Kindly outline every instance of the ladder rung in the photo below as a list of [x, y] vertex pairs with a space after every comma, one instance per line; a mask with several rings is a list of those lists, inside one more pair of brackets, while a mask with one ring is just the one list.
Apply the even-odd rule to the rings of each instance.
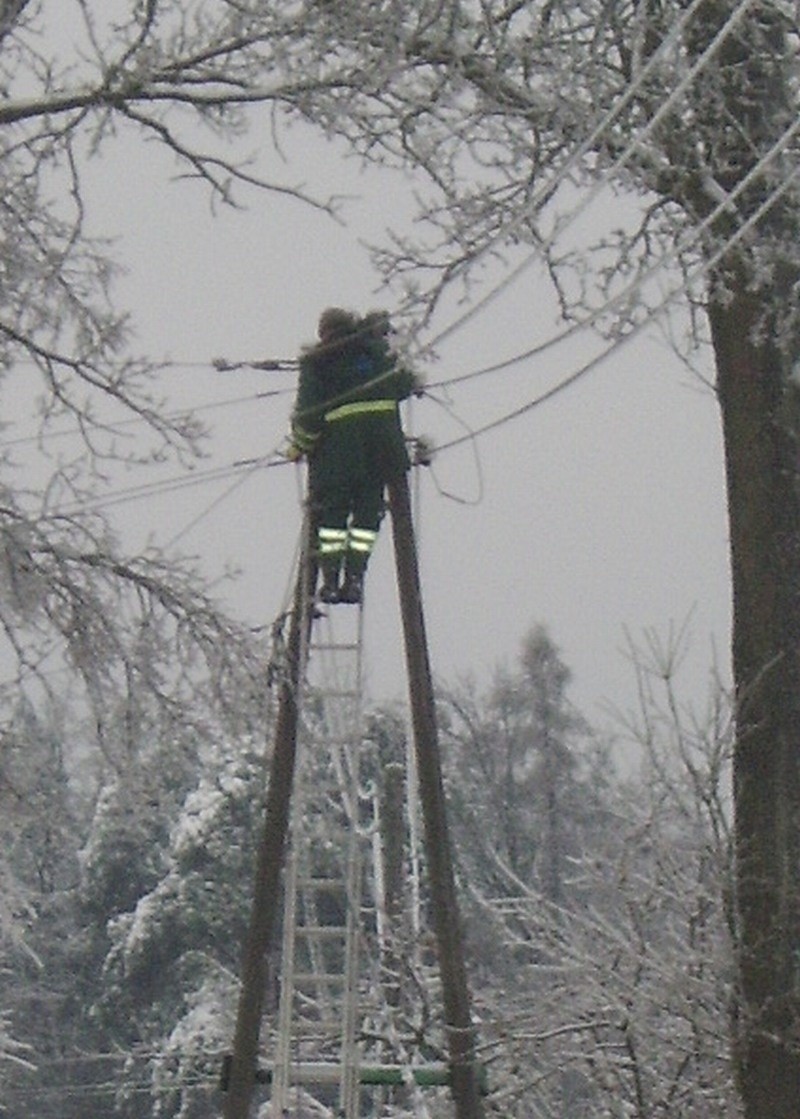
[[357, 651], [360, 647], [359, 643], [355, 642], [322, 642], [318, 643], [314, 642], [309, 647], [311, 651]]
[[319, 1046], [340, 1042], [342, 1026], [342, 1015], [331, 1013], [326, 1015], [320, 1005], [315, 1005], [313, 1018], [303, 1018], [302, 1010], [295, 1014], [294, 1021], [295, 1033], [294, 1045], [298, 1053], [304, 1048], [312, 1048], [319, 1053]]
[[347, 977], [342, 972], [297, 972], [292, 975], [292, 980], [295, 984], [316, 982], [337, 983], [344, 983]]
[[335, 890], [346, 891], [346, 882], [341, 878], [333, 878], [315, 877], [305, 878], [299, 877], [297, 880], [297, 887], [304, 889]]
[[310, 938], [328, 939], [345, 938], [347, 931], [344, 926], [304, 925], [298, 924], [295, 929], [296, 935], [304, 936]]

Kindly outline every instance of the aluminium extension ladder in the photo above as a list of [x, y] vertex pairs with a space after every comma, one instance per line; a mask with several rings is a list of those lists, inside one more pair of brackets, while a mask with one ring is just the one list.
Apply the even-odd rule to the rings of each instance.
[[371, 801], [361, 776], [363, 608], [339, 607], [316, 619], [308, 645], [299, 734], [297, 773], [285, 876], [280, 994], [272, 1080], [272, 1116], [276, 1119], [293, 1114], [293, 1101], [300, 1100], [303, 1086], [323, 1086], [328, 1099], [336, 1095], [336, 1112], [345, 1119], [357, 1119], [359, 1112], [359, 1047], [357, 1038], [360, 986], [360, 944], [364, 922], [362, 895], [371, 824]]

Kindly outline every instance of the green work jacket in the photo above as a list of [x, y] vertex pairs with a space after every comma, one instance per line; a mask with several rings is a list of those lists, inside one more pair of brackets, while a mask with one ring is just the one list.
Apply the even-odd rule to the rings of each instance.
[[399, 366], [384, 340], [371, 335], [353, 334], [331, 343], [317, 345], [305, 351], [301, 357], [298, 390], [291, 423], [293, 444], [315, 464], [334, 452], [338, 461], [352, 453], [354, 457], [368, 432], [371, 444], [382, 448], [376, 470], [386, 478], [409, 466], [399, 416], [397, 403], [411, 394], [415, 383], [413, 373]]

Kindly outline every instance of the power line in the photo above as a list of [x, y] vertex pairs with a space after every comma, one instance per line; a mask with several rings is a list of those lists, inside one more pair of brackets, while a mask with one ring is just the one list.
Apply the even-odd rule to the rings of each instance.
[[600, 365], [610, 354], [619, 350], [636, 336], [679, 297], [689, 290], [695, 280], [707, 274], [761, 219], [800, 176], [800, 167], [796, 167], [772, 192], [734, 234], [725, 241], [708, 260], [703, 261], [680, 285], [671, 291], [647, 317], [634, 325], [624, 337], [617, 340], [600, 354], [574, 371], [551, 388], [527, 403], [478, 428], [469, 434], [450, 441], [438, 448], [439, 452], [446, 451], [498, 428], [543, 404], [570, 387]]
[[265, 469], [285, 465], [286, 461], [277, 450], [256, 459], [237, 462], [223, 466], [124, 488], [85, 499], [56, 509], [50, 515], [71, 516], [79, 513], [96, 511], [149, 497], [166, 495], [184, 489], [225, 480], [247, 470], [247, 476], [256, 469]]
[[[730, 212], [737, 198], [748, 189], [769, 165], [782, 154], [800, 130], [800, 119], [795, 119], [768, 150], [729, 193], [725, 193], [713, 209], [699, 224], [690, 226], [666, 253], [622, 290], [584, 318], [570, 325], [543, 342], [511, 357], [459, 376], [433, 383], [431, 387], [450, 386], [506, 369], [527, 359], [540, 356], [558, 344], [591, 327], [603, 317], [629, 301], [641, 288], [682, 254], [696, 245], [702, 237], [725, 212]], [[725, 252], [735, 242], [729, 237], [722, 247]], [[779, 189], [780, 185], [773, 188], [773, 193]]]
[[223, 493], [213, 500], [178, 532], [163, 545], [164, 550], [172, 547], [182, 539], [217, 508], [221, 505], [239, 488], [254, 475], [258, 469], [277, 463], [265, 461], [256, 461], [227, 488]]
[[[582, 157], [603, 135], [636, 94], [665, 51], [677, 41], [688, 20], [693, 16], [702, 0], [694, 0], [675, 23], [624, 93], [599, 120], [589, 134], [568, 156], [555, 175], [512, 223], [507, 224], [481, 251], [485, 251], [525, 220], [529, 211], [559, 184]], [[621, 169], [686, 89], [706, 66], [721, 43], [752, 4], [754, 0], [741, 0], [700, 57], [639, 134], [634, 137], [610, 169], [597, 181], [579, 206], [563, 221], [554, 237], [561, 232], [584, 211], [613, 174]], [[638, 290], [686, 246], [678, 245], [623, 291], [583, 320], [533, 348], [511, 358], [440, 384], [453, 384], [505, 368], [542, 353], [579, 331], [587, 328]], [[106, 508], [154, 494], [167, 494], [186, 487], [224, 480], [237, 474], [240, 468], [235, 465], [193, 475], [135, 487], [93, 499], [74, 507], [75, 511]], [[431, 347], [479, 313], [502, 291], [512, 284], [538, 254], [534, 253], [480, 301], [431, 341]], [[179, 539], [215, 508], [224, 502], [258, 467], [278, 464], [260, 460], [188, 525], [173, 540]], [[229, 362], [218, 359], [211, 364], [222, 370], [244, 368], [287, 369], [296, 367], [296, 361], [273, 359], [263, 362]], [[616, 348], [617, 343], [602, 355], [526, 406], [521, 411], [543, 402], [582, 376]], [[217, 408], [292, 391], [285, 389], [202, 405], [197, 410]], [[735, 197], [735, 190], [693, 234], [694, 241]], [[471, 439], [505, 421], [500, 420], [447, 444], [447, 448]], [[143, 422], [139, 417], [112, 425], [111, 429]], [[205, 363], [169, 362], [171, 367], [196, 367]], [[784, 146], [797, 126], [784, 133]], [[7, 446], [29, 441], [22, 439], [0, 444]], [[508, 415], [507, 420], [518, 414], [519, 410]], [[662, 307], [673, 300], [674, 292]]]
[[[676, 39], [703, 0], [692, 0], [691, 4], [678, 20], [621, 98], [608, 111], [589, 135], [570, 153], [551, 179], [535, 192], [520, 214], [493, 236], [468, 261], [470, 267], [490, 249], [507, 238], [525, 222], [530, 214], [563, 182], [579, 160], [598, 142], [615, 118], [637, 93], [656, 63], [661, 61], [660, 52]], [[739, 0], [738, 4], [704, 51], [640, 132], [630, 142], [611, 167], [600, 176], [583, 200], [548, 238], [550, 245], [583, 213], [597, 196], [628, 162], [637, 149], [663, 119], [674, 104], [699, 75], [755, 0]], [[516, 281], [525, 271], [541, 258], [541, 245], [528, 255], [512, 272], [429, 342], [425, 349], [431, 350], [469, 321]]]
[[[640, 92], [653, 70], [661, 63], [666, 52], [679, 43], [681, 34], [704, 0], [693, 0], [672, 25], [619, 98], [596, 121], [589, 133], [567, 156], [551, 178], [530, 199], [523, 211], [488, 240], [473, 261], [512, 233], [526, 220], [529, 213], [562, 183], [584, 155], [601, 139], [613, 123]], [[613, 176], [627, 163], [634, 152], [657, 126], [676, 101], [706, 67], [718, 48], [753, 4], [755, 0], [739, 0], [737, 6], [729, 15], [710, 43], [640, 132], [630, 142], [612, 166], [604, 172], [578, 207], [561, 224], [550, 240], [565, 230], [588, 206]], [[284, 371], [296, 368], [297, 360], [272, 358], [256, 361], [231, 361], [219, 358], [209, 363], [177, 360], [164, 363], [162, 368], [197, 368], [209, 365], [223, 371], [245, 368]], [[432, 339], [427, 348], [431, 348], [477, 314], [513, 282], [540, 254], [535, 251], [530, 257], [463, 315]], [[112, 425], [112, 430], [127, 424], [144, 422], [137, 418]], [[279, 395], [292, 389], [284, 389], [255, 396]], [[28, 440], [12, 440], [0, 445], [8, 446]], [[224, 406], [225, 402], [200, 408]], [[532, 356], [539, 348], [524, 356]], [[506, 367], [504, 363], [491, 369]]]
[[[298, 364], [297, 358], [275, 358], [231, 361], [225, 358], [213, 358], [215, 359], [192, 360], [172, 359], [161, 361], [155, 360], [147, 363], [151, 371], [164, 372], [180, 369], [194, 369], [215, 370], [219, 372], [237, 371], [248, 368], [256, 371], [279, 372], [292, 372]], [[39, 368], [39, 364], [34, 358], [22, 354], [6, 361], [6, 366], [11, 369], [17, 366], [23, 366]], [[105, 363], [105, 368], [115, 372], [120, 372], [130, 363], [126, 360], [115, 364]], [[81, 365], [80, 360], [76, 364]]]
[[[450, 385], [498, 371], [545, 352], [580, 331], [592, 326], [602, 317], [626, 302], [679, 255], [692, 247], [723, 213], [731, 209], [736, 200], [773, 160], [783, 153], [800, 128], [800, 119], [786, 128], [780, 137], [730, 192], [726, 194], [699, 225], [694, 226], [648, 269], [620, 292], [583, 319], [541, 343], [513, 357], [438, 384]], [[788, 188], [792, 175], [772, 191], [754, 214], [729, 237], [709, 260], [705, 262], [627, 335], [543, 394], [501, 418], [440, 447], [440, 452], [477, 437], [547, 401], [580, 379], [657, 317], [700, 276], [704, 274], [730, 250]], [[176, 542], [224, 501], [258, 468], [283, 464], [283, 459], [272, 461], [268, 457], [257, 459], [192, 475], [146, 484], [93, 499], [76, 506], [74, 511], [105, 508], [155, 494], [165, 494], [187, 487], [225, 479], [247, 467], [247, 474], [237, 479], [227, 491], [217, 498], [169, 543]], [[480, 303], [475, 309], [476, 313], [483, 308]], [[249, 402], [253, 397], [240, 398]]]
[[[583, 140], [572, 149], [554, 174], [531, 198], [522, 213], [503, 226], [482, 248], [481, 256], [514, 233], [527, 219], [528, 213], [547, 198], [563, 182], [580, 161], [603, 136], [614, 121], [639, 92], [652, 71], [661, 62], [663, 54], [679, 41], [679, 37], [703, 0], [692, 0], [660, 42], [634, 80], [608, 109], [595, 117], [595, 123]], [[450, 331], [458, 325], [453, 323], [447, 330], [435, 338], [429, 345], [434, 346]], [[477, 260], [477, 256], [470, 259], [470, 264]]]
[[88, 497], [71, 505], [63, 506], [54, 510], [54, 515], [63, 516], [72, 516], [79, 513], [92, 512], [149, 497], [165, 495], [184, 489], [219, 481], [223, 481], [238, 473], [241, 468], [234, 465], [227, 465], [193, 473], [129, 487], [93, 497]]
[[[195, 405], [185, 409], [173, 411], [165, 414], [164, 419], [169, 420], [179, 419], [189, 414], [236, 406], [288, 394], [293, 388], [267, 391]], [[45, 436], [35, 435], [24, 436], [0, 441], [0, 449], [6, 449], [15, 446], [36, 443], [43, 439], [51, 439], [75, 436], [81, 433], [80, 427], [76, 425], [71, 427], [48, 432]], [[100, 425], [103, 429], [113, 433], [125, 427], [147, 424], [147, 419], [137, 416]]]

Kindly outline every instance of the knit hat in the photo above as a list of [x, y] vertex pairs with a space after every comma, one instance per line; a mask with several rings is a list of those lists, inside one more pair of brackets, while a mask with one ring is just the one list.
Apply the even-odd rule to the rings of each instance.
[[320, 341], [329, 342], [342, 338], [354, 332], [356, 328], [355, 316], [342, 308], [331, 307], [324, 310], [319, 318], [317, 331]]

